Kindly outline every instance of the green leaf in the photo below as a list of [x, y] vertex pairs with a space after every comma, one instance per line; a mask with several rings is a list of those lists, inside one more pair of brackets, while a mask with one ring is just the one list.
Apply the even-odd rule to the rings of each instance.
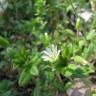
[[24, 86], [29, 83], [29, 82], [32, 77], [32, 76], [29, 71], [29, 70], [24, 69], [21, 73], [19, 78], [19, 82], [18, 82], [20, 86]]
[[94, 42], [92, 45], [92, 43], [88, 46], [90, 47], [85, 48], [83, 53], [82, 54], [83, 57], [87, 58], [91, 56], [94, 52], [94, 50], [95, 49], [94, 47]]
[[82, 57], [80, 56], [75, 56], [71, 58], [75, 61], [74, 62], [81, 64], [85, 64], [84, 65], [89, 63]]
[[4, 47], [8, 47], [10, 44], [8, 40], [7, 39], [0, 36], [0, 45]]
[[70, 37], [71, 36], [75, 36], [74, 32], [73, 31], [69, 29], [65, 29], [65, 34], [64, 32], [65, 35]]
[[69, 77], [73, 76], [74, 77], [82, 78], [88, 75], [90, 73], [95, 71], [92, 70], [94, 70], [90, 65], [88, 68], [88, 65], [84, 66], [78, 66], [75, 64], [70, 64], [65, 68], [64, 68], [62, 72], [64, 75], [64, 76]]
[[81, 22], [79, 17], [76, 22], [76, 25], [75, 26], [77, 30], [79, 30], [81, 26]]
[[96, 35], [96, 34], [95, 30], [93, 30], [87, 34], [87, 37], [86, 35], [87, 40], [93, 40], [94, 37], [95, 39]]
[[68, 70], [67, 69], [64, 73], [65, 76], [68, 77], [72, 76], [72, 72]]
[[80, 7], [84, 7], [86, 3], [86, 0], [78, 0], [79, 2]]
[[86, 41], [84, 40], [80, 40], [79, 43], [79, 48], [81, 49], [86, 43]]
[[74, 71], [75, 69], [76, 71], [77, 66], [74, 64], [69, 64], [63, 71], [64, 75], [68, 77], [72, 76], [72, 75]]
[[68, 89], [66, 90], [70, 89], [73, 84], [73, 83], [69, 81], [70, 82], [66, 83], [64, 88], [65, 90]]
[[33, 65], [30, 70], [30, 73], [33, 75], [37, 76], [39, 73], [37, 66]]
[[11, 48], [7, 48], [6, 53], [7, 56], [12, 58], [17, 54], [16, 50], [15, 50]]
[[[7, 91], [13, 83], [14, 82], [12, 82], [8, 80], [3, 80], [1, 81], [0, 79], [0, 93], [3, 92]], [[5, 88], [5, 86], [6, 86], [6, 87]], [[0, 96], [1, 96], [1, 95], [0, 94]]]
[[39, 81], [37, 82], [36, 83], [36, 87], [35, 88], [32, 96], [40, 96], [40, 85]]
[[15, 92], [16, 91], [11, 90], [7, 90], [9, 91], [3, 93], [2, 96], [17, 96]]

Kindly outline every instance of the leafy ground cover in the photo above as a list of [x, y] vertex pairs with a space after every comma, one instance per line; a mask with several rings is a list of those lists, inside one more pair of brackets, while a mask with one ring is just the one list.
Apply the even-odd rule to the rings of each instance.
[[0, 0], [0, 96], [96, 96], [96, 0]]

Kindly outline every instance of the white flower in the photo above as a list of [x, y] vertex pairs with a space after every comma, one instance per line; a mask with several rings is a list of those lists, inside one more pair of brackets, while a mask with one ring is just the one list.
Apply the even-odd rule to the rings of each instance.
[[82, 18], [83, 18], [85, 22], [89, 21], [91, 19], [92, 15], [92, 13], [88, 11], [84, 11], [84, 12], [77, 14]]
[[8, 6], [8, 0], [0, 0], [0, 13], [4, 12], [5, 10]]
[[48, 61], [53, 62], [57, 60], [60, 52], [61, 51], [56, 48], [58, 47], [52, 44], [50, 47], [51, 48], [45, 48], [47, 49], [43, 51], [43, 56], [41, 57], [45, 60], [43, 61]]

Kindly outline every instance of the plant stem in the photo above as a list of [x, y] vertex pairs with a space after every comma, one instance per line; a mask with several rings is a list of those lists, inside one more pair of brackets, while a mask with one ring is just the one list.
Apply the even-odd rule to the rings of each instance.
[[78, 17], [77, 13], [73, 4], [73, 0], [70, 0], [70, 3], [74, 11], [75, 16]]
[[56, 74], [61, 84], [62, 83], [63, 84], [62, 78], [61, 78], [59, 73], [56, 72]]

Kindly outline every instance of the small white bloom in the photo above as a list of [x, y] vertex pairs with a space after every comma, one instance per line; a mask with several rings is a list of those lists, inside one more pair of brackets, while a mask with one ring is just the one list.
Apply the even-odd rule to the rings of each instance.
[[83, 18], [85, 22], [89, 21], [91, 19], [92, 15], [92, 13], [88, 11], [83, 11], [85, 12], [79, 13], [79, 15], [82, 19]]
[[43, 61], [48, 61], [52, 62], [57, 60], [60, 52], [61, 51], [56, 48], [58, 47], [52, 44], [50, 47], [51, 48], [45, 48], [47, 49], [43, 51], [43, 56], [41, 57], [45, 60]]
[[5, 10], [8, 6], [8, 0], [0, 0], [0, 13], [4, 12]]

